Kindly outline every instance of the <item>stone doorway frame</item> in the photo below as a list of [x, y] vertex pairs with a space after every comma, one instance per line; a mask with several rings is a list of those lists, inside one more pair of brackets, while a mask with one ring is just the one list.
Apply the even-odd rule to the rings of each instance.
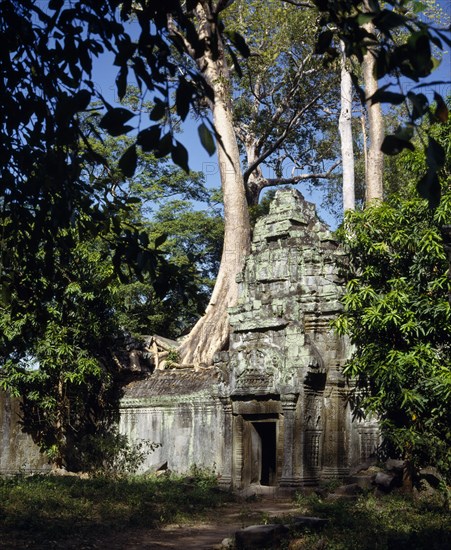
[[[241, 488], [252, 485], [267, 486], [277, 486], [281, 476], [281, 469], [283, 457], [283, 441], [280, 428], [281, 420], [279, 413], [269, 413], [265, 414], [239, 414], [234, 417], [234, 459], [235, 479]], [[270, 425], [275, 426], [265, 432]]]
[[[283, 457], [283, 417], [277, 412], [267, 413], [245, 413], [233, 415], [233, 486], [238, 489], [243, 489], [251, 485], [268, 486], [278, 486], [282, 475]], [[255, 426], [259, 424], [275, 424], [274, 431], [274, 438], [271, 442], [268, 437], [265, 442]], [[273, 453], [274, 459], [274, 471], [272, 475], [263, 471], [263, 453]], [[256, 439], [260, 444], [260, 455], [257, 459], [258, 451], [255, 446]], [[274, 445], [274, 449], [267, 449], [268, 445]]]

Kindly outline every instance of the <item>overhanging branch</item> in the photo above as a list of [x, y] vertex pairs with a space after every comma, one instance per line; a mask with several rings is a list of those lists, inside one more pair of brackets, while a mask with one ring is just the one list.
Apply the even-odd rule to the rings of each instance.
[[245, 183], [247, 181], [254, 170], [276, 150], [278, 149], [280, 145], [284, 142], [290, 130], [295, 126], [299, 119], [303, 116], [305, 112], [309, 109], [320, 99], [322, 94], [319, 94], [314, 98], [291, 118], [284, 130], [277, 140], [272, 144], [263, 152], [259, 155], [257, 159], [247, 168], [243, 175]]

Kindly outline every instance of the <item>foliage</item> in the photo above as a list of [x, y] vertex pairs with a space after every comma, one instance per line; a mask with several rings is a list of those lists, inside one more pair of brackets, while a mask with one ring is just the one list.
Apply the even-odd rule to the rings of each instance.
[[[69, 5], [61, 1], [37, 2], [27, 0], [2, 2], [1, 21], [3, 87], [0, 91], [2, 114], [0, 125], [1, 156], [0, 199], [0, 279], [2, 292], [0, 306], [0, 334], [1, 386], [23, 399], [23, 422], [43, 449], [59, 463], [78, 468], [77, 443], [116, 417], [119, 394], [116, 355], [119, 332], [112, 301], [116, 272], [123, 276], [119, 266], [125, 258], [137, 268], [154, 272], [158, 254], [143, 233], [124, 226], [121, 220], [133, 203], [129, 197], [112, 193], [113, 182], [83, 177], [83, 167], [105, 165], [105, 159], [90, 147], [79, 114], [86, 110], [96, 91], [91, 79], [93, 59], [107, 49], [119, 55], [130, 41], [117, 19], [118, 2], [80, 2]], [[114, 119], [109, 128], [115, 130]]]
[[[123, 149], [131, 146], [132, 138], [111, 136], [97, 129], [100, 117], [99, 105], [93, 104], [79, 119], [80, 141], [79, 182], [89, 190], [98, 190], [94, 204], [87, 203], [85, 211], [75, 210], [67, 227], [57, 221], [33, 258], [19, 246], [2, 249], [3, 298], [0, 308], [0, 341], [1, 387], [22, 398], [22, 420], [24, 427], [50, 459], [73, 470], [96, 468], [100, 449], [91, 445], [94, 435], [101, 440], [115, 438], [109, 424], [117, 419], [123, 372], [127, 367], [128, 333], [136, 336], [162, 332], [175, 338], [199, 315], [205, 304], [205, 281], [199, 276], [195, 259], [171, 262], [171, 254], [157, 250], [164, 240], [162, 233], [177, 234], [177, 228], [164, 226], [161, 216], [151, 225], [142, 217], [156, 201], [172, 195], [199, 200], [209, 199], [200, 174], [187, 174], [171, 164], [167, 158], [158, 158], [152, 153], [138, 152], [136, 172], [132, 180], [120, 169]], [[3, 202], [4, 244], [27, 237], [15, 226], [7, 196]], [[153, 108], [140, 99], [139, 91], [130, 88], [123, 105], [143, 114]], [[201, 224], [202, 215], [200, 211], [196, 221], [206, 234], [215, 222]], [[203, 233], [198, 244], [198, 264], [205, 240]], [[95, 165], [89, 160], [93, 154], [105, 162]], [[68, 216], [68, 211], [61, 210], [57, 215]], [[53, 225], [48, 215], [44, 223]]]
[[34, 547], [52, 540], [63, 545], [69, 542], [73, 548], [78, 541], [80, 546], [97, 541], [99, 536], [108, 536], [112, 533], [116, 537], [126, 529], [155, 527], [176, 521], [180, 523], [198, 518], [230, 499], [230, 495], [217, 490], [217, 478], [209, 471], [197, 469], [187, 476], [165, 475], [160, 477], [144, 476], [114, 479], [102, 477], [83, 479], [76, 477], [41, 476], [0, 478], [0, 528], [3, 535], [12, 541], [15, 534], [22, 543], [25, 539]]
[[297, 504], [301, 509], [302, 515], [312, 515], [330, 519], [328, 525], [319, 533], [300, 532], [288, 548], [311, 549], [326, 548], [332, 550], [358, 550], [395, 549], [406, 550], [413, 548], [420, 550], [446, 550], [451, 542], [451, 532], [449, 526], [449, 512], [445, 510], [439, 498], [420, 494], [416, 500], [400, 495], [390, 495], [377, 499], [373, 495], [361, 496], [356, 501], [342, 500], [321, 500], [315, 495], [297, 495]]
[[[358, 63], [362, 63], [364, 54], [369, 51], [376, 59], [376, 75], [378, 79], [387, 78], [388, 82], [378, 89], [371, 99], [372, 103], [381, 102], [396, 105], [404, 103], [407, 115], [405, 124], [401, 124], [392, 135], [387, 135], [382, 145], [382, 151], [389, 155], [396, 155], [406, 149], [413, 151], [412, 139], [425, 115], [434, 123], [445, 123], [448, 119], [448, 108], [440, 94], [434, 93], [434, 106], [421, 91], [425, 84], [415, 84], [408, 92], [404, 92], [400, 85], [401, 79], [408, 79], [416, 83], [430, 75], [439, 62], [434, 57], [434, 48], [444, 51], [446, 45], [451, 45], [451, 41], [445, 28], [438, 28], [418, 15], [426, 8], [425, 4], [408, 0], [390, 0], [383, 4], [370, 0], [339, 0], [331, 4], [322, 0], [313, 0], [321, 13], [322, 32], [318, 36], [316, 51], [334, 60], [339, 56], [338, 40], [342, 40], [345, 45], [346, 56], [351, 59], [354, 55]], [[421, 196], [427, 199], [432, 207], [440, 202], [441, 188], [439, 173], [445, 162], [444, 148], [429, 134], [423, 149], [427, 160], [427, 169], [418, 182], [418, 190]], [[371, 34], [363, 25], [371, 21], [375, 29], [375, 34]], [[356, 73], [353, 80], [364, 101], [364, 94], [358, 85]]]
[[[123, 151], [133, 143], [133, 138], [125, 136], [114, 137], [100, 131], [89, 129], [90, 125], [96, 125], [99, 119], [98, 105], [94, 106], [84, 119], [90, 147], [107, 160], [107, 168], [98, 169], [87, 165], [82, 176], [92, 181], [105, 180], [115, 193], [125, 195], [132, 204], [126, 212], [116, 217], [116, 221], [132, 231], [139, 231], [149, 243], [157, 245], [160, 252], [159, 261], [151, 274], [138, 264], [139, 271], [131, 271], [126, 267], [131, 258], [126, 258], [118, 272], [123, 274], [123, 283], [116, 293], [115, 309], [119, 317], [119, 325], [136, 337], [148, 334], [163, 334], [170, 338], [176, 338], [189, 328], [203, 312], [208, 302], [208, 296], [218, 269], [222, 245], [223, 224], [220, 212], [213, 202], [211, 192], [205, 188], [203, 174], [195, 172], [186, 173], [174, 165], [168, 157], [157, 158], [154, 153], [137, 150], [137, 167], [132, 177], [125, 176], [118, 165]], [[130, 86], [121, 104], [142, 116], [152, 111], [152, 104], [142, 100], [138, 89]], [[206, 205], [209, 210], [200, 209]], [[196, 200], [196, 210], [192, 205]]]
[[[418, 135], [411, 140], [415, 148], [413, 151], [405, 150], [397, 156], [391, 156], [386, 159], [386, 169], [385, 173], [386, 187], [389, 193], [398, 193], [407, 198], [411, 192], [411, 183], [417, 180], [427, 169], [428, 160], [424, 153], [420, 137]], [[451, 142], [449, 138], [451, 130], [451, 117], [447, 121], [441, 124], [436, 124], [427, 119], [422, 121], [420, 128], [420, 132], [429, 134], [444, 150], [445, 160], [444, 164], [438, 173], [440, 180], [444, 183], [445, 189], [451, 176]], [[386, 120], [389, 131], [396, 129], [399, 123], [399, 119], [403, 116], [404, 108], [399, 106], [386, 115]], [[451, 95], [444, 99], [448, 109], [451, 104]]]
[[[152, 274], [136, 272], [125, 264], [117, 265], [117, 256], [109, 247], [109, 234], [77, 243], [78, 234], [76, 230], [64, 232], [70, 244], [55, 255], [51, 278], [42, 276], [38, 282], [46, 293], [46, 299], [25, 315], [11, 306], [17, 298], [16, 293], [11, 294], [10, 306], [0, 309], [0, 330], [1, 388], [21, 397], [24, 428], [48, 455], [50, 459], [73, 470], [87, 470], [95, 466], [99, 451], [89, 444], [93, 437], [112, 437], [109, 424], [117, 419], [121, 387], [128, 364], [127, 349], [131, 346], [139, 347], [139, 343], [128, 342], [127, 332], [137, 337], [151, 333], [163, 333], [168, 336], [178, 337], [201, 312], [207, 299], [209, 285], [220, 250], [222, 218], [202, 212], [193, 212], [184, 202], [184, 213], [169, 202], [166, 215], [163, 210], [153, 223], [145, 222], [134, 204], [129, 214], [117, 215], [116, 222], [121, 230], [130, 232], [134, 227], [146, 244], [161, 241], [161, 231], [167, 232], [170, 246], [155, 252], [159, 257]], [[197, 241], [185, 249], [193, 234], [197, 235]], [[16, 257], [17, 266], [22, 266], [23, 258]], [[209, 261], [206, 248], [212, 247]], [[180, 216], [170, 217], [169, 212]]]
[[[77, 442], [117, 415], [118, 385], [117, 337], [123, 334], [117, 297], [122, 285], [134, 277], [133, 283], [150, 284], [154, 289], [146, 306], [157, 300], [165, 308], [164, 296], [175, 297], [171, 304], [172, 312], [182, 297], [181, 289], [192, 285], [190, 315], [204, 299], [195, 295], [199, 284], [209, 286], [208, 262], [184, 277], [180, 269], [166, 261], [163, 236], [149, 233], [136, 206], [144, 181], [144, 172], [155, 168], [157, 159], [169, 156], [187, 173], [188, 154], [174, 135], [178, 120], [186, 120], [191, 107], [200, 115], [206, 99], [212, 100], [212, 91], [191, 61], [207, 51], [217, 56], [221, 37], [238, 68], [237, 51], [246, 56], [250, 52], [238, 31], [226, 32], [220, 16], [229, 2], [216, 2], [208, 37], [198, 35], [193, 19], [196, 2], [175, 0], [168, 3], [108, 0], [67, 3], [62, 0], [43, 2], [8, 0], [2, 2], [1, 22], [3, 86], [0, 91], [3, 109], [0, 124], [0, 279], [2, 292], [0, 308], [0, 358], [2, 362], [2, 386], [23, 397], [25, 426], [57, 460], [77, 465]], [[125, 98], [131, 74], [137, 81], [139, 92], [133, 100], [138, 108], [109, 105], [92, 82], [92, 61], [104, 51], [112, 52], [118, 72], [116, 84], [119, 99]], [[401, 49], [393, 57], [394, 68], [407, 58], [420, 76], [428, 70], [429, 62], [417, 47], [430, 39], [429, 29], [423, 28], [424, 33], [411, 43], [404, 58]], [[96, 126], [120, 142], [125, 151], [115, 152], [112, 159], [105, 158], [106, 150], [92, 143], [92, 135], [101, 133]], [[203, 145], [212, 154], [212, 136], [206, 120], [198, 127]], [[193, 182], [192, 194], [201, 192], [190, 177], [178, 180], [173, 188], [186, 190]], [[442, 151], [431, 142], [429, 160], [440, 167]], [[106, 112], [83, 115], [93, 100], [99, 100]], [[142, 301], [142, 288], [129, 293], [134, 307]], [[386, 23], [378, 16], [378, 28], [390, 36], [390, 15]], [[142, 178], [135, 189], [123, 184], [136, 173]], [[136, 40], [132, 39], [123, 26], [134, 19]], [[150, 113], [144, 101], [145, 93], [154, 94]], [[215, 236], [218, 225], [206, 216], [209, 231]], [[337, 26], [342, 23], [340, 6], [336, 4]], [[443, 108], [438, 99], [436, 116], [441, 119]], [[200, 250], [189, 250], [184, 258], [201, 254]], [[138, 320], [133, 331], [141, 332], [143, 324]], [[136, 139], [122, 137], [136, 132]]]
[[407, 458], [417, 467], [433, 463], [449, 478], [451, 474], [451, 457], [449, 451], [451, 440], [450, 424], [451, 384], [451, 305], [449, 301], [451, 282], [447, 274], [449, 268], [443, 247], [441, 226], [451, 221], [451, 188], [448, 174], [446, 191], [438, 208], [432, 212], [424, 199], [392, 196], [382, 205], [347, 215], [340, 234], [349, 252], [349, 264], [345, 271], [347, 286], [343, 301], [344, 311], [334, 323], [339, 333], [349, 335], [356, 348], [344, 371], [356, 384], [353, 399], [356, 413], [375, 413], [380, 419], [386, 453]]
[[142, 466], [148, 455], [162, 444], [153, 442], [146, 440], [140, 440], [136, 442], [130, 442], [127, 436], [119, 432], [117, 427], [113, 425], [103, 432], [89, 435], [83, 440], [83, 443], [78, 450], [80, 454], [80, 463], [86, 467], [86, 471], [95, 476], [100, 476], [108, 478], [120, 478], [133, 474]]
[[209, 300], [219, 266], [222, 249], [224, 225], [222, 216], [218, 208], [215, 208], [211, 201], [206, 202], [210, 209], [202, 209], [198, 202], [196, 210], [190, 202], [176, 199], [164, 204], [156, 211], [152, 219], [147, 225], [150, 239], [162, 233], [167, 237], [160, 249], [179, 276], [168, 279], [168, 284], [165, 288], [165, 295], [151, 317], [151, 326], [155, 328], [154, 332], [172, 337], [177, 337], [186, 332], [204, 312]]
[[[25, 315], [12, 307], [0, 309], [1, 387], [13, 394], [21, 397], [24, 427], [47, 454], [60, 465], [64, 462], [70, 468], [80, 469], [78, 447], [85, 436], [95, 433], [116, 418], [120, 393], [118, 377], [119, 366], [115, 356], [121, 346], [119, 329], [114, 313], [114, 269], [111, 260], [106, 260], [99, 242], [74, 242], [77, 236], [76, 231], [67, 231], [66, 236], [74, 241], [71, 247], [59, 250], [52, 267], [55, 276], [46, 278], [41, 276], [39, 283], [47, 295], [36, 310], [32, 309]], [[16, 258], [19, 266], [22, 259]]]
[[[172, 14], [179, 28], [188, 32], [187, 43], [200, 52], [204, 47], [181, 3], [173, 2], [169, 5], [114, 0], [78, 2], [69, 5], [61, 0], [43, 2], [8, 0], [2, 3], [1, 23], [3, 84], [0, 95], [3, 108], [0, 129], [1, 145], [0, 210], [0, 274], [2, 306], [18, 320], [29, 315], [38, 319], [46, 316], [51, 286], [41, 282], [51, 280], [61, 287], [64, 281], [56, 281], [62, 271], [53, 269], [60, 253], [69, 253], [75, 242], [83, 242], [99, 235], [107, 238], [114, 257], [114, 267], [121, 277], [120, 264], [126, 262], [133, 265], [136, 271], [147, 271], [152, 275], [159, 257], [145, 235], [122, 224], [121, 217], [136, 201], [136, 197], [116, 190], [117, 178], [131, 177], [137, 168], [139, 152], [152, 153], [158, 158], [169, 155], [187, 170], [187, 155], [174, 136], [170, 102], [180, 119], [185, 119], [192, 104], [212, 94], [201, 74], [172, 55], [174, 51], [183, 52], [185, 48], [168, 29], [167, 15]], [[153, 123], [149, 128], [142, 128], [141, 123], [147, 118], [124, 107], [113, 107], [106, 102], [91, 80], [93, 60], [107, 50], [115, 55], [114, 63], [119, 72], [116, 82], [119, 99], [126, 95], [129, 70], [134, 73], [140, 90], [139, 103], [144, 101], [143, 86], [156, 95], [149, 117]], [[100, 100], [106, 109], [97, 125], [115, 138], [134, 129], [129, 123], [132, 119], [139, 122], [137, 138], [122, 144], [126, 147], [112, 168], [101, 152], [92, 148], [89, 139], [96, 125], [82, 116], [94, 98]], [[16, 335], [16, 340], [27, 341], [39, 332], [40, 322], [24, 324], [23, 333]], [[138, 42], [133, 42], [122, 24], [135, 17], [141, 31]], [[107, 177], [96, 177], [104, 172]]]
[[[336, 112], [338, 76], [334, 67], [323, 67], [314, 54], [318, 12], [314, 9], [298, 9], [292, 5], [275, 0], [263, 3], [250, 0], [239, 0], [232, 3], [224, 13], [227, 28], [239, 31], [245, 38], [251, 52], [249, 58], [242, 64], [240, 77], [235, 77], [231, 84], [234, 101], [234, 125], [244, 161], [244, 175], [249, 205], [257, 204], [259, 191], [266, 186], [290, 184], [309, 179], [309, 175], [315, 180], [315, 174], [324, 173], [327, 162], [336, 160], [335, 137], [330, 130], [333, 125]], [[263, 168], [267, 175], [263, 177]]]
[[[187, 476], [144, 476], [115, 480], [102, 478], [82, 479], [76, 477], [32, 476], [0, 479], [0, 527], [6, 540], [12, 545], [17, 541], [22, 545], [26, 542], [32, 548], [51, 542], [56, 547], [91, 545], [105, 546], [112, 536], [117, 543], [129, 544], [131, 535], [135, 538], [140, 527], [147, 537], [149, 528], [176, 522], [181, 523], [214, 516], [217, 522], [221, 516], [221, 506], [232, 499], [231, 494], [218, 491], [215, 477], [210, 471], [195, 469]], [[296, 502], [300, 515], [311, 515], [329, 518], [329, 524], [319, 533], [301, 531], [290, 544], [290, 548], [324, 548], [340, 550], [368, 550], [384, 548], [443, 550], [449, 547], [451, 536], [448, 513], [437, 499], [420, 493], [415, 501], [395, 494], [376, 500], [373, 495], [359, 497], [356, 501], [321, 501], [314, 495], [307, 496], [297, 495]], [[248, 514], [243, 518], [243, 507], [248, 510], [252, 505], [237, 503], [241, 512], [237, 517], [255, 523], [255, 516]]]
[[[7, 305], [13, 299], [12, 307], [25, 314], [33, 309], [37, 310], [48, 297], [39, 280], [54, 277], [53, 266], [60, 251], [71, 247], [71, 232], [76, 231], [80, 239], [110, 230], [115, 214], [128, 206], [126, 197], [113, 197], [103, 181], [89, 181], [81, 177], [81, 167], [86, 164], [103, 165], [105, 160], [88, 147], [79, 148], [85, 137], [78, 114], [86, 110], [95, 91], [92, 81], [92, 60], [106, 49], [119, 53], [127, 39], [123, 27], [116, 19], [116, 2], [83, 2], [69, 7], [62, 1], [37, 2], [26, 0], [2, 2], [2, 69], [5, 80], [1, 90], [2, 117], [0, 127], [2, 151], [0, 198], [0, 225], [1, 237], [0, 260], [3, 303]], [[131, 250], [139, 251], [151, 265], [155, 256], [131, 234], [127, 235], [119, 233], [111, 242], [116, 250], [133, 243]], [[23, 260], [19, 266], [16, 261], [17, 256]]]

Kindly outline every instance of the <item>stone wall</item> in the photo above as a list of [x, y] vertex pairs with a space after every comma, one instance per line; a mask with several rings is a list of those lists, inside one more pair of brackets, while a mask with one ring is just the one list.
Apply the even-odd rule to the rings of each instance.
[[156, 370], [147, 380], [133, 382], [127, 387], [121, 405], [120, 431], [125, 433], [134, 441], [146, 440], [160, 445], [156, 450], [149, 454], [140, 471], [153, 471], [163, 468], [176, 472], [186, 472], [192, 465], [222, 471], [222, 461], [225, 453], [224, 444], [224, 417], [221, 402], [214, 394], [220, 374], [214, 368], [196, 372], [192, 369], [171, 369], [163, 371]]
[[0, 390], [0, 474], [5, 474], [21, 472], [25, 473], [47, 471], [50, 467], [46, 458], [42, 455], [30, 436], [21, 432], [20, 417], [20, 401], [10, 396], [4, 392]]
[[[378, 441], [378, 431], [375, 423], [353, 424], [347, 398], [349, 390], [340, 371], [351, 352], [349, 341], [334, 334], [329, 322], [341, 311], [340, 298], [344, 289], [338, 271], [345, 258], [343, 251], [325, 225], [317, 218], [314, 205], [303, 200], [296, 190], [277, 191], [269, 214], [258, 221], [254, 231], [251, 253], [239, 278], [241, 296], [238, 305], [230, 310], [231, 333], [229, 350], [218, 354], [216, 366], [224, 372], [225, 381], [221, 388], [221, 397], [230, 399], [230, 440], [225, 445], [232, 453], [229, 475], [234, 486], [243, 487], [262, 476], [262, 471], [269, 467], [257, 455], [267, 453], [271, 471], [272, 485], [295, 486], [315, 484], [321, 479], [345, 476], [351, 465], [373, 452]], [[256, 461], [255, 471], [249, 471], [249, 464]]]

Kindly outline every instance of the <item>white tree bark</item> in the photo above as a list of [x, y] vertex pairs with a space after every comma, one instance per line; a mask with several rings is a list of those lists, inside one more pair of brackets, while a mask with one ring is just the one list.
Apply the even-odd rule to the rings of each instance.
[[355, 186], [354, 163], [353, 138], [352, 133], [352, 98], [353, 86], [351, 76], [346, 67], [346, 58], [343, 43], [341, 46], [342, 51], [341, 72], [341, 107], [339, 121], [339, 131], [341, 143], [343, 184], [343, 211], [351, 210], [355, 210]]
[[[215, 128], [221, 138], [217, 144], [218, 158], [224, 202], [224, 220], [225, 224], [224, 243], [220, 267], [215, 286], [205, 314], [196, 324], [179, 349], [180, 361], [185, 364], [208, 365], [212, 363], [214, 354], [224, 348], [227, 343], [230, 330], [227, 309], [236, 303], [238, 295], [236, 276], [243, 269], [245, 259], [250, 249], [250, 223], [239, 153], [233, 121], [233, 112], [228, 90], [229, 76], [222, 45], [219, 43], [220, 55], [216, 60], [208, 51], [199, 62], [204, 72], [205, 77], [214, 91], [215, 97], [211, 106]], [[208, 4], [203, 2], [197, 9], [200, 34], [206, 36], [210, 31]]]
[[[363, 73], [368, 121], [368, 137], [369, 141], [368, 152], [368, 160], [366, 170], [366, 204], [370, 204], [374, 200], [383, 200], [383, 181], [384, 159], [381, 147], [384, 137], [384, 122], [380, 103], [373, 104], [368, 99], [377, 91], [378, 87], [375, 70], [376, 65], [374, 56], [370, 48], [364, 56], [363, 67]], [[371, 21], [365, 25], [366, 30], [375, 36], [375, 27]], [[368, 6], [366, 11], [370, 11]]]

